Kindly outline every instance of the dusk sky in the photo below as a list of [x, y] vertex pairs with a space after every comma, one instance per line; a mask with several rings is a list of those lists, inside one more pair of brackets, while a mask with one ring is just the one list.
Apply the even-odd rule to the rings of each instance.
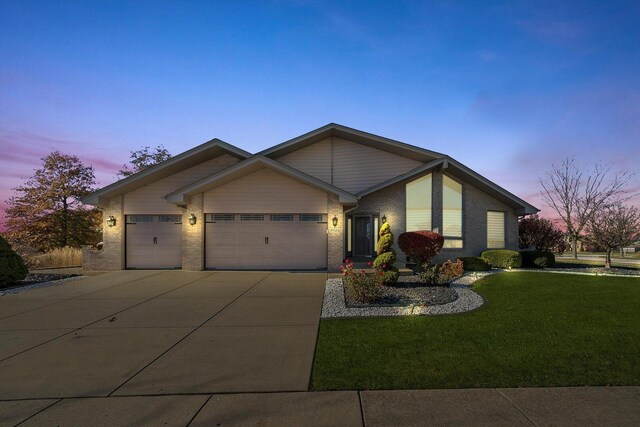
[[[341, 124], [447, 154], [549, 213], [539, 196], [538, 179], [553, 161], [572, 155], [585, 164], [600, 160], [626, 170], [637, 170], [640, 157], [640, 1], [625, 2], [432, 2], [210, 1], [145, 1], [1, 1], [0, 11], [0, 211], [14, 188], [31, 175], [43, 156], [54, 150], [75, 154], [95, 167], [99, 185], [109, 184], [134, 148], [164, 144], [174, 155], [216, 137], [253, 153], [331, 122]], [[630, 186], [640, 189], [637, 175]]]

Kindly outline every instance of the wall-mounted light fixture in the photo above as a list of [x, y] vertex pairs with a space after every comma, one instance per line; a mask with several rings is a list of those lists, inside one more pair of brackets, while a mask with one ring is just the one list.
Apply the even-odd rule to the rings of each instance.
[[338, 223], [338, 219], [337, 216], [334, 215], [333, 220], [332, 218], [332, 223], [334, 227], [337, 227]]
[[116, 225], [116, 219], [113, 215], [109, 216], [106, 222], [109, 227], [112, 227]]
[[386, 215], [383, 214], [383, 215], [381, 219], [382, 224], [385, 224], [387, 221]]
[[195, 214], [191, 213], [191, 214], [188, 220], [190, 225], [195, 225], [197, 221], [197, 216], [196, 218]]

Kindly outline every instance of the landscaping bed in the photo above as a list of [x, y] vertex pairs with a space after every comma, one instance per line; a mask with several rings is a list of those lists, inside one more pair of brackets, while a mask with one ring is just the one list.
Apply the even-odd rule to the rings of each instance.
[[[640, 385], [640, 284], [637, 278], [512, 271], [485, 276], [473, 284], [473, 291], [466, 286], [454, 285], [453, 289], [480, 294], [488, 302], [477, 310], [453, 316], [415, 316], [327, 319], [323, 308], [312, 377], [312, 390], [394, 389], [614, 385]], [[466, 275], [458, 281], [470, 280], [474, 275]], [[447, 306], [426, 307], [436, 309]]]
[[426, 286], [418, 281], [417, 276], [400, 276], [396, 285], [392, 286], [388, 286], [382, 285], [382, 295], [376, 300], [366, 304], [357, 302], [351, 299], [349, 293], [345, 292], [345, 301], [347, 307], [397, 306], [420, 305], [439, 305], [451, 303], [457, 299], [458, 295], [456, 291], [448, 286]]

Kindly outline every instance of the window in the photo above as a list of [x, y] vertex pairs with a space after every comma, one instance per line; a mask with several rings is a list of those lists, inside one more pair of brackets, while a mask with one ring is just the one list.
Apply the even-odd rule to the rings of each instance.
[[505, 248], [505, 213], [497, 211], [487, 211], [487, 249], [500, 249]]
[[316, 222], [322, 222], [323, 216], [322, 214], [300, 214], [299, 216], [299, 220], [301, 221]]
[[293, 214], [272, 214], [274, 215], [270, 215], [270, 220], [273, 221], [293, 221]]
[[431, 214], [432, 204], [432, 175], [430, 174], [406, 184], [406, 231], [431, 230], [432, 224], [432, 218]]
[[443, 208], [442, 206], [443, 234], [445, 238], [444, 248], [463, 248], [462, 231], [463, 212], [462, 195], [462, 184], [443, 174]]
[[347, 217], [347, 252], [350, 253], [352, 252], [352, 217], [348, 216], [350, 217]]
[[241, 221], [263, 221], [264, 219], [264, 215], [262, 214], [241, 214], [240, 217]]
[[126, 222], [129, 224], [141, 223], [146, 222], [153, 222], [153, 215], [127, 215], [126, 218]]
[[159, 215], [158, 217], [158, 221], [162, 223], [163, 222], [172, 222], [177, 224], [180, 223], [182, 218], [181, 215]]
[[224, 213], [212, 213], [214, 214], [209, 214], [206, 216], [207, 222], [229, 221], [233, 221], [235, 220], [235, 216], [234, 214]]

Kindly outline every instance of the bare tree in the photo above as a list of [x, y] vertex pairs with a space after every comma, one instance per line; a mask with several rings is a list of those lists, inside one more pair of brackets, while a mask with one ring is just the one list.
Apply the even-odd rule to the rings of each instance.
[[624, 247], [633, 243], [640, 239], [640, 210], [632, 206], [626, 206], [620, 203], [616, 203], [605, 207], [596, 212], [589, 221], [587, 227], [587, 238], [590, 243], [604, 248], [606, 252], [605, 267], [610, 269], [611, 265], [611, 252], [616, 248]]
[[573, 257], [577, 260], [577, 242], [586, 226], [593, 217], [595, 213], [615, 200], [621, 198], [626, 192], [624, 187], [631, 175], [626, 172], [612, 172], [610, 168], [600, 163], [596, 163], [592, 169], [587, 171], [579, 169], [574, 159], [568, 158], [562, 161], [560, 165], [552, 165], [551, 170], [546, 173], [546, 179], [539, 178], [543, 189], [541, 195], [546, 204], [558, 214], [564, 223], [572, 242]]

